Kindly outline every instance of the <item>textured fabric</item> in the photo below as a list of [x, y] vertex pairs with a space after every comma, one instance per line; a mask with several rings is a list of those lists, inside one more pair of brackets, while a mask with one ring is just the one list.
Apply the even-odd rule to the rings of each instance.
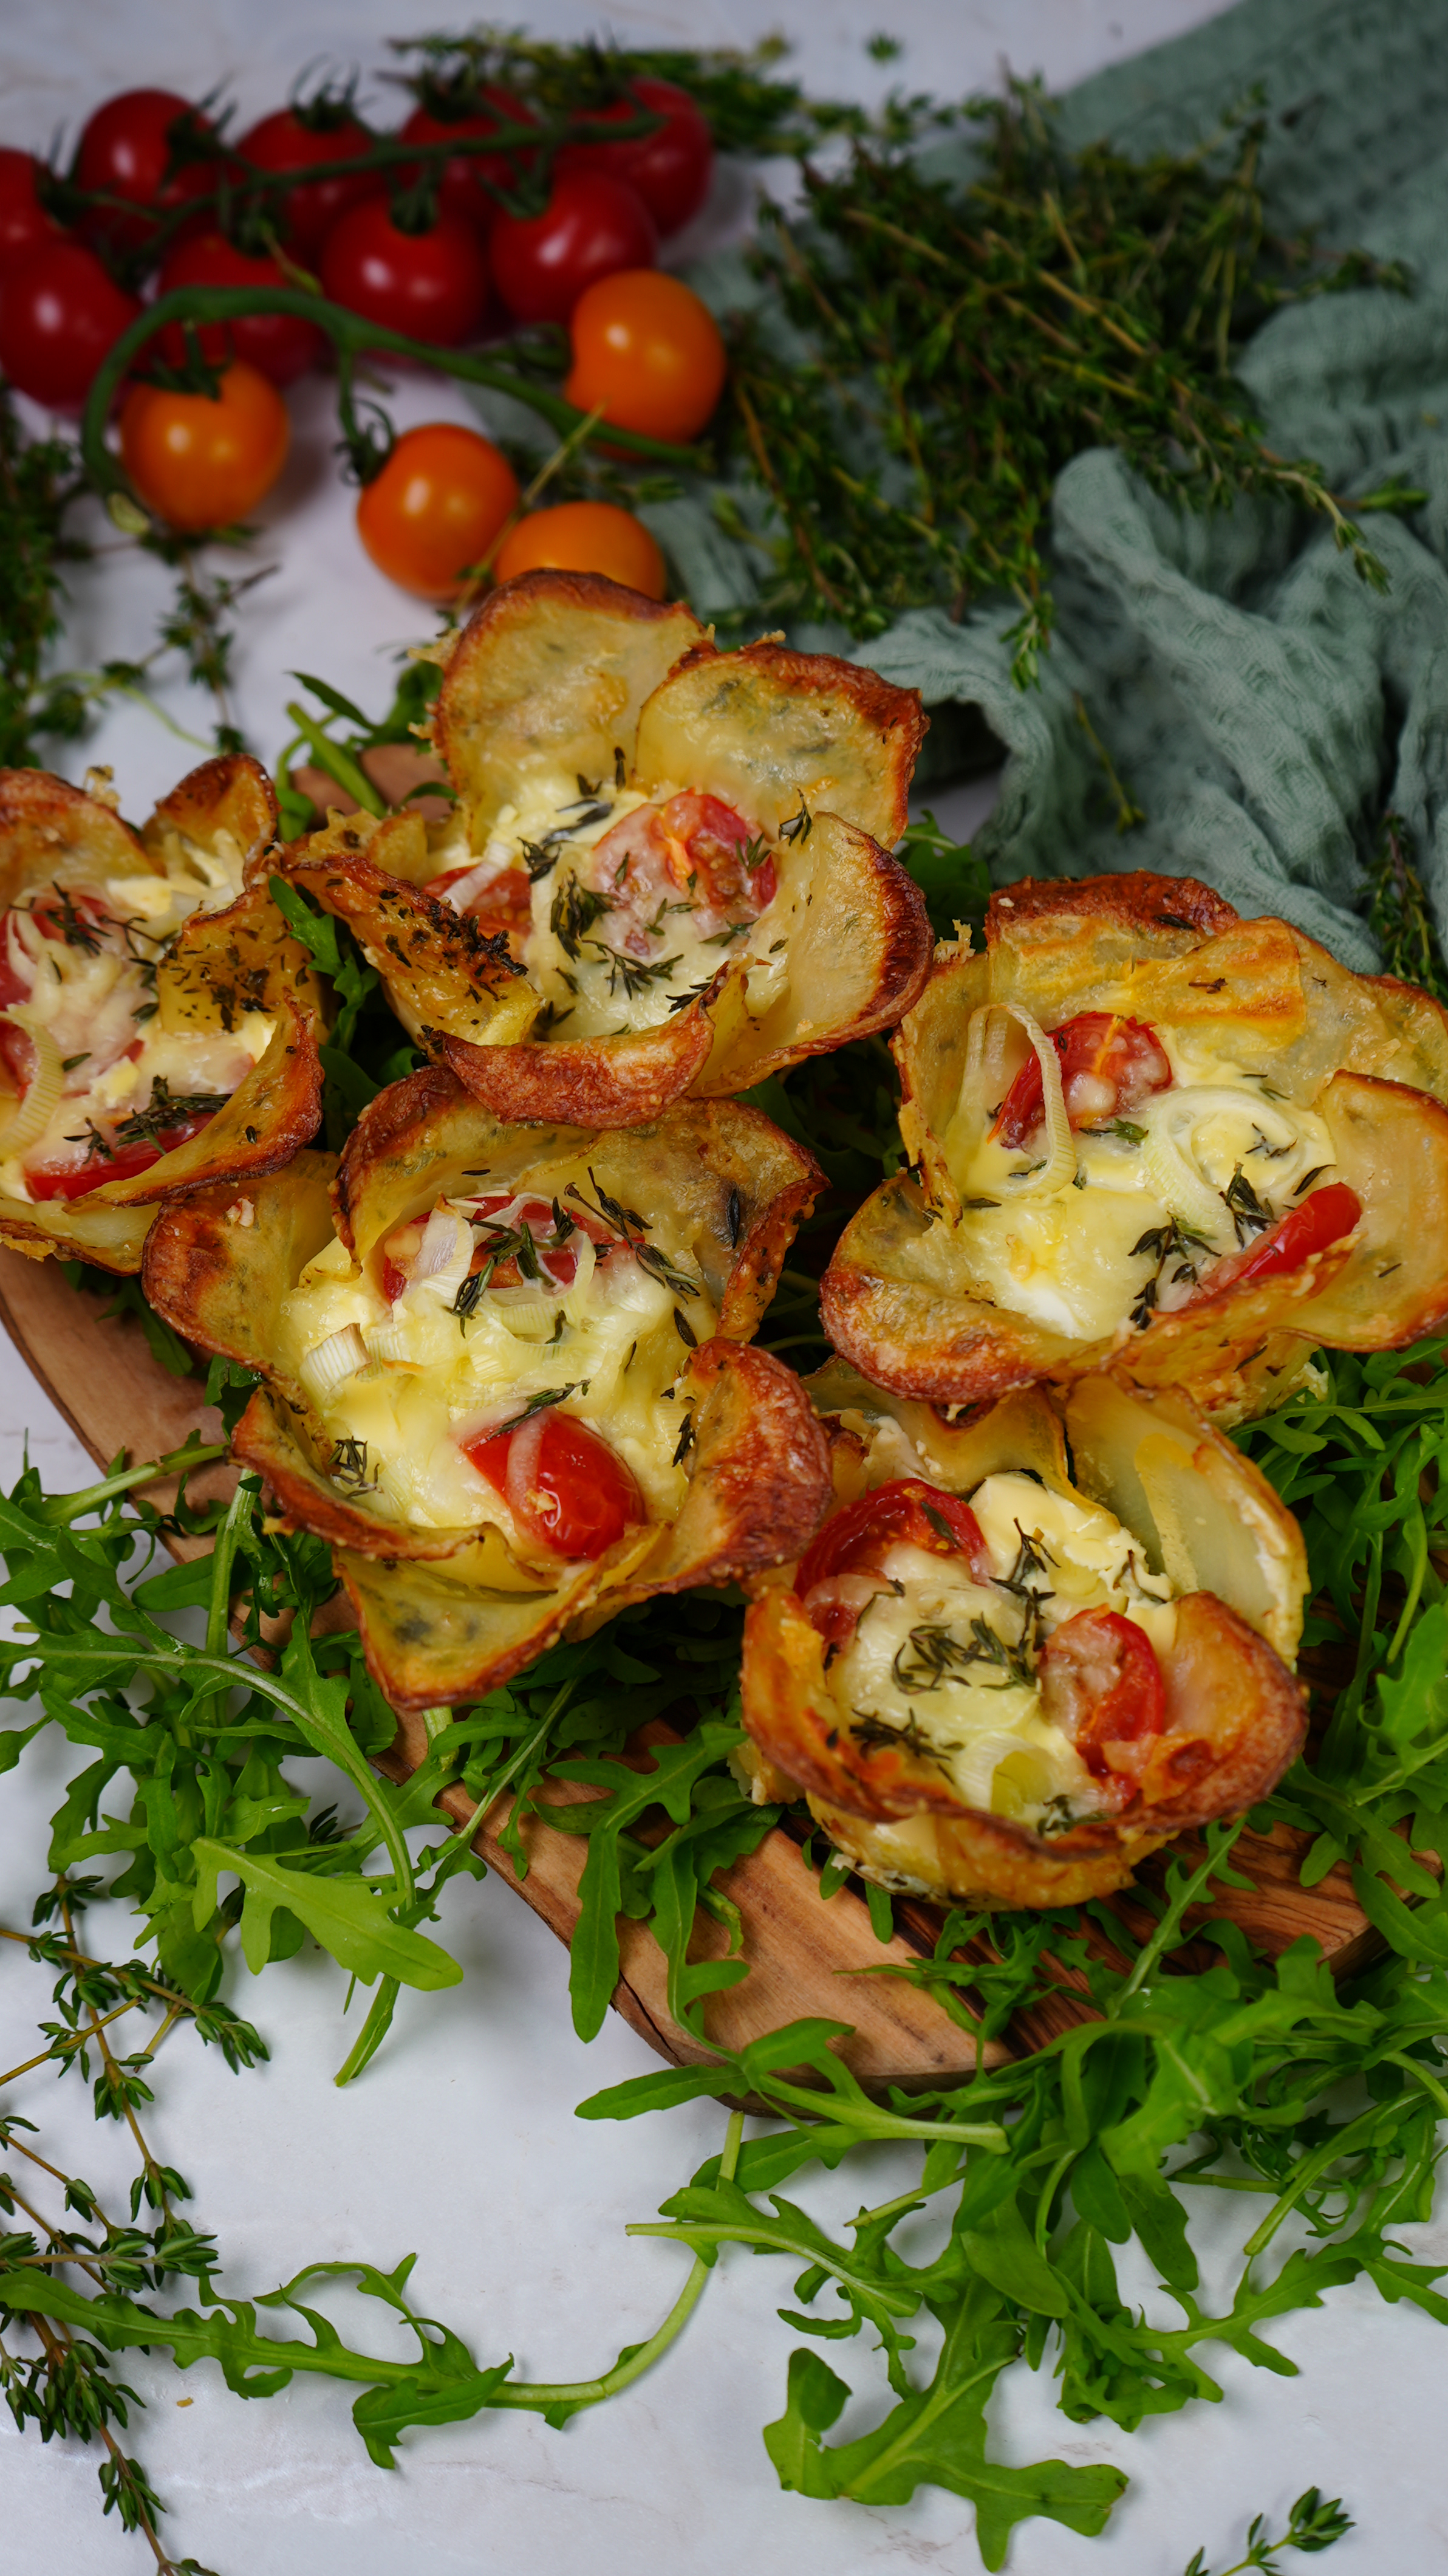
[[[794, 639], [849, 652], [938, 705], [977, 707], [1008, 753], [1000, 802], [976, 841], [997, 880], [1140, 866], [1203, 877], [1244, 910], [1281, 912], [1361, 969], [1378, 961], [1363, 919], [1366, 865], [1380, 814], [1390, 805], [1412, 826], [1440, 931], [1448, 931], [1448, 105], [1448, 0], [1248, 0], [1189, 35], [1083, 84], [1064, 101], [1066, 137], [1077, 144], [1107, 133], [1130, 151], [1189, 147], [1259, 84], [1273, 123], [1263, 163], [1273, 223], [1409, 261], [1416, 280], [1411, 299], [1369, 289], [1279, 313], [1252, 341], [1241, 370], [1279, 453], [1316, 457], [1339, 494], [1368, 493], [1394, 472], [1430, 495], [1408, 518], [1373, 514], [1366, 529], [1392, 580], [1385, 597], [1362, 584], [1321, 520], [1257, 503], [1209, 516], [1180, 513], [1151, 494], [1111, 451], [1084, 453], [1061, 475], [1054, 498], [1053, 548], [1058, 627], [1038, 688], [1014, 688], [1002, 639], [1014, 612], [987, 610], [953, 626], [941, 611], [912, 612], [867, 645], [818, 629]], [[645, 510], [701, 613], [744, 605], [752, 579], [746, 550], [720, 541], [706, 490]], [[760, 297], [737, 258], [713, 261], [696, 279], [718, 310]], [[1143, 821], [1122, 833], [1108, 764]]]
[[[1411, 300], [1370, 289], [1278, 314], [1253, 341], [1241, 369], [1278, 452], [1318, 458], [1339, 493], [1369, 492], [1392, 473], [1428, 491], [1428, 502], [1405, 519], [1373, 514], [1367, 530], [1392, 579], [1384, 596], [1363, 585], [1320, 521], [1258, 504], [1207, 517], [1175, 512], [1105, 450], [1074, 459], [1054, 493], [1053, 544], [1059, 629], [1036, 691], [1013, 690], [1001, 641], [1008, 614], [952, 625], [936, 611], [911, 614], [857, 655], [933, 700], [974, 700], [1009, 751], [1001, 801], [976, 843], [998, 878], [1143, 866], [1202, 876], [1245, 910], [1279, 910], [1360, 968], [1378, 962], [1360, 915], [1374, 827], [1388, 805], [1413, 828], [1440, 932], [1448, 933], [1448, 160], [1448, 8], [1441, 0], [1343, 7], [1302, 0], [1247, 0], [1224, 17], [1078, 89], [1064, 106], [1071, 141], [1108, 133], [1130, 150], [1187, 147], [1257, 83], [1275, 120], [1264, 166], [1273, 221], [1410, 262], [1416, 287]], [[1123, 834], [1102, 751], [1144, 821]]]

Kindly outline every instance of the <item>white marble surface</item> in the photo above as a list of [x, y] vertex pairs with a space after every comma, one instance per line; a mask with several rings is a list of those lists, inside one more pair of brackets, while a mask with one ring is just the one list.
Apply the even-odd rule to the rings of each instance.
[[[229, 1989], [269, 2036], [271, 2066], [239, 2079], [182, 2040], [159, 2060], [151, 2128], [158, 2152], [195, 2183], [197, 2223], [218, 2231], [233, 2295], [265, 2290], [307, 2260], [364, 2256], [385, 2266], [418, 2247], [415, 2293], [491, 2360], [513, 2350], [527, 2377], [586, 2376], [658, 2322], [683, 2274], [681, 2250], [624, 2237], [718, 2142], [720, 2118], [708, 2105], [625, 2127], [574, 2125], [575, 2103], [651, 2061], [615, 2020], [588, 2050], [570, 2032], [564, 1954], [525, 1908], [492, 1881], [453, 1890], [443, 1934], [468, 1970], [460, 1993], [404, 2001], [389, 2049], [345, 2096], [329, 2080], [344, 2051], [340, 1977], [315, 1953]], [[758, 2433], [783, 2402], [790, 2270], [726, 2255], [680, 2348], [632, 2394], [558, 2432], [511, 2414], [410, 2438], [396, 2476], [371, 2469], [349, 2424], [347, 2392], [306, 2380], [266, 2405], [234, 2399], [208, 2364], [181, 2380], [160, 2359], [127, 2365], [149, 2408], [130, 2436], [171, 2505], [170, 2545], [228, 2576], [624, 2575], [640, 2564], [689, 2576], [847, 2576], [975, 2567], [969, 2508], [937, 2490], [892, 2513], [781, 2496]], [[1134, 2481], [1103, 2542], [1089, 2544], [1040, 2521], [1021, 2527], [1009, 2562], [1016, 2576], [1174, 2576], [1201, 2542], [1214, 2566], [1230, 2564], [1256, 2509], [1279, 2518], [1305, 2485], [1345, 2493], [1360, 2527], [1331, 2557], [1332, 2576], [1395, 2576], [1448, 2563], [1437, 2404], [1448, 2345], [1417, 2313], [1350, 2290], [1270, 2335], [1303, 2363], [1298, 2379], [1275, 2378], [1220, 2355], [1224, 2401], [1127, 2436], [1057, 2418], [1046, 2385], [1013, 2382], [996, 2408], [1005, 2456], [1119, 2460]], [[309, 55], [378, 62], [402, 12], [380, 0], [131, 0], [104, 10], [90, 0], [14, 1], [0, 19], [0, 141], [33, 143], [115, 88], [149, 79], [198, 93], [224, 76], [245, 117], [262, 112]], [[904, 78], [956, 91], [991, 80], [1000, 55], [1062, 83], [1211, 14], [1213, 0], [902, 0], [887, 14], [867, 0], [745, 0], [612, 10], [623, 37], [710, 41], [792, 24], [812, 83], [868, 91], [860, 40], [884, 16], [909, 42]], [[247, 609], [237, 683], [242, 721], [264, 755], [278, 749], [291, 668], [317, 669], [368, 704], [386, 695], [390, 652], [417, 630], [414, 614], [361, 557], [329, 456], [331, 428], [320, 387], [297, 397], [295, 456], [267, 514], [276, 573]], [[16, 2437], [4, 2415], [0, 2576], [108, 2576], [150, 2564], [144, 2545], [100, 2521], [93, 2454]], [[58, 1795], [62, 1754], [40, 1746], [0, 1788], [0, 1921], [19, 1926], [42, 1874], [43, 1823]], [[77, 662], [138, 648], [161, 590], [151, 568], [110, 563], [78, 582], [71, 635]], [[33, 2117], [103, 2193], [130, 2172], [117, 2137], [92, 2126], [80, 2087], [39, 2072], [14, 2085], [5, 2107]], [[52, 1487], [86, 1479], [83, 1457], [6, 1347], [0, 1350], [0, 1474], [13, 1477], [25, 1434]], [[111, 714], [78, 758], [109, 759], [133, 813], [196, 757], [140, 709]], [[0, 1974], [0, 2064], [23, 2057], [48, 2000], [42, 1975], [9, 1951]], [[826, 2223], [910, 2178], [879, 2158], [804, 2192]], [[413, 378], [398, 389], [399, 419], [466, 415], [460, 395]], [[839, 2429], [863, 2430], [879, 2384], [861, 2346], [828, 2357], [871, 2396]], [[1205, 2208], [1199, 2238], [1210, 2283], [1236, 2209]], [[371, 2303], [342, 2300], [338, 2320], [396, 2350]], [[593, 12], [553, 0], [533, 25], [573, 35]], [[204, 731], [205, 717], [174, 687], [162, 696], [175, 719]], [[962, 830], [981, 803], [977, 788], [954, 811]]]

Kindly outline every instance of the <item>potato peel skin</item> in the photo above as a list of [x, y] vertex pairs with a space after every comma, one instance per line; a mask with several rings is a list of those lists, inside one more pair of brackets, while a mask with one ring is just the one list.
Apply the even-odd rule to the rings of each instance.
[[[901, 1132], [918, 1172], [883, 1183], [846, 1226], [821, 1283], [825, 1327], [846, 1358], [881, 1386], [936, 1402], [980, 1402], [1037, 1378], [1061, 1382], [1106, 1367], [1144, 1386], [1183, 1386], [1222, 1418], [1244, 1419], [1274, 1401], [1274, 1386], [1313, 1342], [1361, 1350], [1405, 1346], [1448, 1318], [1448, 1014], [1433, 999], [1389, 978], [1358, 978], [1286, 922], [1240, 919], [1219, 895], [1194, 881], [1140, 873], [1068, 882], [1025, 880], [992, 896], [984, 954], [948, 945], [892, 1042], [902, 1080]], [[941, 1141], [959, 1095], [969, 1013], [989, 997], [1019, 1001], [1049, 1028], [1087, 1008], [1125, 1008], [1146, 1020], [1183, 1020], [1255, 1043], [1327, 1120], [1338, 1156], [1337, 1172], [1364, 1204], [1360, 1227], [1290, 1272], [1205, 1293], [1188, 1307], [1090, 1341], [1071, 1338], [976, 1292], [969, 1265], [969, 1229]]]
[[1092, 1466], [1073, 1483], [1059, 1399], [1039, 1387], [1015, 1394], [969, 1423], [946, 1424], [922, 1405], [890, 1399], [835, 1361], [809, 1383], [834, 1430], [836, 1502], [843, 1505], [891, 1471], [869, 1468], [874, 1436], [847, 1426], [891, 1416], [912, 1440], [931, 1479], [962, 1495], [1005, 1466], [1024, 1467], [1061, 1494], [1108, 1502], [1154, 1565], [1161, 1561], [1154, 1523], [1126, 1514], [1116, 1483], [1133, 1480], [1132, 1446], [1146, 1459], [1170, 1430], [1201, 1496], [1182, 1516], [1190, 1529], [1214, 1514], [1222, 1528], [1266, 1515], [1265, 1591], [1245, 1558], [1237, 1573], [1256, 1594], [1254, 1619], [1212, 1591], [1178, 1591], [1175, 1638], [1160, 1657], [1166, 1720], [1129, 1803], [1046, 1838], [1017, 1822], [969, 1806], [942, 1765], [905, 1743], [858, 1742], [829, 1686], [825, 1641], [813, 1627], [789, 1576], [758, 1585], [746, 1621], [742, 1692], [746, 1727], [763, 1760], [803, 1793], [845, 1853], [888, 1881], [903, 1874], [900, 1847], [878, 1829], [908, 1826], [909, 1878], [943, 1900], [1004, 1907], [1074, 1903], [1127, 1884], [1137, 1860], [1177, 1834], [1243, 1811], [1271, 1792], [1306, 1740], [1305, 1694], [1268, 1635], [1291, 1649], [1300, 1633], [1307, 1578], [1299, 1531], [1258, 1472], [1178, 1395], [1159, 1399], [1104, 1381], [1081, 1381], [1072, 1393]]
[[[0, 1240], [34, 1258], [75, 1254], [124, 1276], [140, 1270], [152, 1207], [224, 1182], [240, 1182], [276, 1169], [310, 1142], [321, 1120], [323, 994], [306, 951], [292, 938], [264, 883], [278, 813], [271, 781], [251, 756], [232, 753], [209, 760], [180, 780], [137, 834], [103, 803], [42, 772], [0, 772], [0, 903], [7, 906], [35, 885], [114, 873], [164, 872], [161, 844], [175, 831], [205, 846], [226, 831], [243, 854], [244, 883], [231, 905], [189, 916], [157, 972], [162, 1027], [229, 1026], [245, 1007], [264, 1008], [278, 1023], [263, 1055], [201, 1132], [128, 1179], [103, 1183], [74, 1202], [0, 1199]], [[144, 1222], [122, 1214], [146, 1210]]]
[[[280, 1526], [317, 1532], [333, 1547], [376, 1679], [398, 1707], [424, 1707], [478, 1696], [527, 1664], [549, 1641], [655, 1593], [735, 1580], [801, 1553], [831, 1498], [828, 1440], [800, 1380], [776, 1358], [748, 1347], [794, 1232], [824, 1181], [812, 1158], [757, 1111], [733, 1102], [681, 1104], [649, 1128], [622, 1133], [502, 1128], [441, 1066], [426, 1066], [369, 1103], [340, 1160], [305, 1153], [242, 1199], [215, 1187], [163, 1212], [147, 1249], [145, 1287], [158, 1312], [196, 1344], [259, 1370], [263, 1376], [233, 1439], [237, 1460], [261, 1475]], [[430, 1205], [463, 1171], [506, 1155], [514, 1184], [560, 1153], [585, 1154], [598, 1190], [656, 1210], [669, 1205], [720, 1317], [716, 1333], [687, 1353], [670, 1415], [692, 1435], [684, 1457], [689, 1486], [676, 1519], [634, 1525], [595, 1563], [568, 1565], [522, 1559], [494, 1524], [431, 1530], [383, 1518], [332, 1478], [337, 1453], [303, 1389], [276, 1369], [277, 1310], [305, 1264], [337, 1230], [354, 1257], [365, 1261], [402, 1211]]]

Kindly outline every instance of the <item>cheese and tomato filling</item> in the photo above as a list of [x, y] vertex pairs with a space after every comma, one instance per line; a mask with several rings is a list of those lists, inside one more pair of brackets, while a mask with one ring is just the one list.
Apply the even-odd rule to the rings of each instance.
[[1177, 1618], [1170, 1580], [1151, 1573], [1132, 1534], [1104, 1507], [1047, 1491], [1026, 1473], [1004, 1472], [987, 1477], [967, 1503], [917, 1478], [897, 1478], [834, 1515], [807, 1552], [796, 1580], [803, 1609], [827, 1642], [827, 1680], [844, 1730], [865, 1753], [899, 1744], [938, 1768], [964, 1802], [1050, 1837], [1087, 1816], [1119, 1811], [1130, 1799], [1165, 1712], [1158, 1654], [1170, 1648]]
[[25, 1201], [79, 1197], [108, 1180], [131, 1177], [195, 1134], [233, 1093], [265, 1050], [274, 1024], [265, 1013], [243, 1009], [231, 1030], [167, 1033], [157, 1026], [156, 969], [188, 917], [228, 905], [242, 891], [243, 855], [230, 834], [219, 831], [212, 851], [171, 830], [164, 840], [165, 869], [32, 890], [0, 916], [0, 1064], [8, 1090], [0, 1095], [0, 1192]]
[[732, 960], [749, 960], [748, 1004], [757, 1013], [778, 998], [786, 982], [784, 958], [794, 901], [780, 892], [777, 862], [763, 836], [735, 809], [708, 793], [689, 791], [646, 799], [640, 791], [577, 778], [534, 786], [517, 805], [503, 807], [481, 858], [467, 852], [464, 823], [449, 824], [432, 846], [445, 863], [428, 888], [492, 928], [506, 928], [545, 1004], [533, 1035], [588, 1039], [661, 1025]]
[[328, 1470], [343, 1492], [379, 1517], [426, 1529], [496, 1525], [527, 1563], [598, 1557], [630, 1527], [675, 1517], [685, 1499], [692, 1418], [676, 1387], [690, 1349], [713, 1334], [717, 1315], [686, 1247], [600, 1189], [584, 1162], [562, 1157], [520, 1187], [477, 1173], [385, 1239], [361, 1266], [335, 1240], [309, 1264], [282, 1309], [280, 1365], [306, 1388], [333, 1446]]
[[[959, 1107], [945, 1141], [948, 1162], [969, 1218], [969, 1262], [985, 1295], [1070, 1338], [1093, 1339], [1127, 1332], [1233, 1282], [1292, 1269], [1351, 1230], [1362, 1212], [1356, 1196], [1332, 1176], [1337, 1155], [1326, 1123], [1310, 1106], [1285, 1098], [1273, 1077], [1204, 1052], [1188, 1034], [1104, 1012], [1083, 1013], [1047, 1034], [1019, 1008], [988, 1005], [975, 1016]], [[1001, 1095], [996, 1086], [1003, 1022], [1024, 1027], [1032, 1051]]]

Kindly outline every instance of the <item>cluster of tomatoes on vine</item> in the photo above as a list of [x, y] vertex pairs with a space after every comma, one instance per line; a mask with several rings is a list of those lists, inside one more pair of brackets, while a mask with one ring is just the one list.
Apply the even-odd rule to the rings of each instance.
[[[534, 325], [562, 326], [570, 343], [565, 398], [600, 421], [673, 443], [693, 439], [714, 412], [727, 371], [723, 343], [705, 304], [655, 264], [660, 243], [697, 213], [709, 189], [714, 147], [702, 109], [684, 88], [620, 69], [614, 95], [560, 120], [493, 82], [431, 76], [396, 133], [375, 132], [359, 116], [351, 88], [327, 86], [265, 116], [233, 143], [208, 111], [160, 88], [123, 92], [92, 113], [65, 174], [20, 150], [0, 149], [0, 370], [14, 387], [55, 411], [77, 412], [110, 350], [141, 316], [145, 292], [245, 287], [295, 298], [301, 288], [428, 349], [460, 349]], [[327, 357], [325, 333], [294, 308], [162, 328], [146, 346], [119, 405], [121, 457], [140, 498], [171, 527], [192, 533], [241, 521], [278, 479], [290, 426], [281, 390]], [[598, 501], [525, 512], [512, 466], [493, 442], [456, 424], [432, 423], [403, 434], [365, 481], [357, 514], [364, 545], [383, 571], [419, 597], [452, 600], [485, 568], [499, 580], [541, 564], [604, 572], [661, 597], [665, 571], [654, 539], [630, 512]]]

